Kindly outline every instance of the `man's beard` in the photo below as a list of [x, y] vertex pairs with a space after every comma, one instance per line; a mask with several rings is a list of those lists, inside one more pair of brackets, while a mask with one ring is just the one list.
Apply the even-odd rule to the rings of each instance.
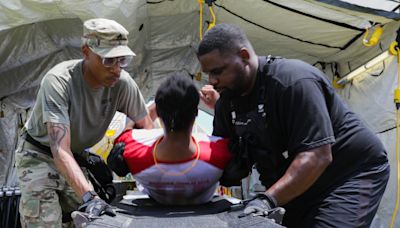
[[227, 88], [225, 89], [221, 92], [220, 97], [224, 99], [228, 99], [236, 97], [235, 92], [232, 90]]
[[235, 86], [232, 88], [226, 88], [222, 91], [220, 95], [221, 97], [229, 99], [230, 98], [234, 98], [242, 96], [242, 95], [246, 90], [246, 88], [244, 88], [245, 81], [240, 79], [244, 79], [241, 77], [237, 77], [234, 83]]
[[220, 97], [224, 99], [230, 99], [240, 97], [242, 93], [241, 91], [236, 90], [228, 88], [225, 89], [221, 92]]

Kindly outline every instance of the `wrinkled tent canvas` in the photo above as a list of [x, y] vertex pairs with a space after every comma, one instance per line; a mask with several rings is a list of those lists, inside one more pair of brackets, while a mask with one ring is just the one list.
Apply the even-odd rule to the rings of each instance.
[[[130, 46], [137, 55], [128, 70], [141, 88], [146, 100], [151, 100], [160, 82], [174, 72], [186, 72], [193, 76], [201, 70], [194, 53], [199, 40], [199, 5], [197, 0], [132, 0], [128, 1], [114, 0], [91, 1], [65, 0], [49, 0], [45, 1], [33, 0], [0, 0], [0, 184], [12, 185], [15, 181], [13, 162], [13, 156], [19, 130], [34, 103], [38, 87], [45, 72], [60, 61], [81, 57], [80, 47], [81, 43], [82, 21], [96, 17], [102, 17], [116, 20], [129, 30]], [[334, 74], [342, 77], [387, 50], [400, 26], [400, 19], [397, 0], [339, 0], [217, 0], [212, 4], [218, 22], [236, 23], [244, 29], [259, 55], [276, 55], [288, 58], [299, 58], [320, 68], [331, 80]], [[394, 56], [388, 56], [382, 61], [365, 69], [350, 83], [338, 91], [349, 105], [382, 140], [388, 152], [392, 170], [388, 187], [373, 226], [388, 226], [395, 205], [396, 191], [395, 130], [395, 110], [393, 102], [393, 91], [397, 84], [397, 64]], [[366, 28], [371, 28], [377, 23], [382, 25], [384, 31], [377, 46], [370, 47], [363, 46], [362, 41]], [[203, 3], [203, 33], [211, 19], [207, 5]], [[196, 83], [199, 87], [207, 82], [207, 75], [202, 75]], [[400, 218], [396, 219], [396, 227], [400, 227]]]

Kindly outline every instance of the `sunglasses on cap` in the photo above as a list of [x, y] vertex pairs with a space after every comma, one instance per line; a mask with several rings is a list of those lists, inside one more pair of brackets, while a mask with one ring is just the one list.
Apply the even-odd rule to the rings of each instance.
[[102, 59], [102, 63], [105, 67], [109, 67], [110, 68], [114, 66], [118, 63], [120, 68], [125, 68], [129, 65], [133, 58], [133, 56], [119, 56], [121, 57], [103, 58]]

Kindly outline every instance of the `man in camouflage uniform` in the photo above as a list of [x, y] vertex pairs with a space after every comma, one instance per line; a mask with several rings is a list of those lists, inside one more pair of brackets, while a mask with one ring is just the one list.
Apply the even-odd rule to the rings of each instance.
[[16, 165], [22, 194], [20, 205], [21, 222], [23, 227], [61, 227], [64, 216], [77, 209], [80, 203], [85, 203], [80, 208], [92, 216], [96, 216], [106, 213], [113, 214], [111, 207], [97, 196], [74, 157], [100, 140], [104, 135], [116, 111], [122, 112], [135, 122], [135, 128], [152, 128], [152, 122], [149, 116], [142, 96], [136, 84], [127, 72], [122, 69], [127, 67], [134, 54], [127, 44], [128, 31], [115, 21], [104, 19], [92, 19], [84, 22], [84, 32], [82, 50], [84, 59], [65, 61], [55, 66], [44, 76], [38, 94], [35, 106], [22, 134], [16, 154]]
[[[30, 192], [30, 194], [23, 194], [20, 206], [21, 222], [23, 226], [34, 223], [36, 227], [43, 227], [47, 226], [54, 227], [59, 227], [63, 213], [64, 215], [64, 221], [68, 221], [65, 215], [77, 209], [81, 201], [72, 188], [69, 186], [64, 177], [59, 174], [51, 157], [40, 152], [32, 145], [21, 139], [16, 153], [17, 159], [17, 168], [20, 185], [24, 192]], [[59, 195], [57, 192], [63, 192]]]

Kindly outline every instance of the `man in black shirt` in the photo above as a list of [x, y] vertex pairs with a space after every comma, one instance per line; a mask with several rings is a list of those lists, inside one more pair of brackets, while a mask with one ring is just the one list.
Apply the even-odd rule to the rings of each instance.
[[[203, 71], [209, 75], [209, 83], [214, 87], [206, 86], [201, 90], [202, 100], [212, 108], [215, 103], [214, 135], [231, 138], [235, 145], [232, 150], [239, 158], [235, 160], [249, 169], [254, 163], [260, 175], [260, 180], [268, 191], [254, 200], [254, 206], [263, 202], [265, 208], [280, 206], [287, 208], [283, 225], [290, 227], [369, 227], [378, 207], [389, 177], [389, 167], [386, 152], [381, 142], [344, 103], [328, 82], [322, 72], [303, 61], [261, 56], [257, 56], [245, 34], [235, 25], [219, 24], [207, 32], [200, 43], [197, 54]], [[229, 184], [230, 175], [237, 172], [227, 172], [221, 182]]]

